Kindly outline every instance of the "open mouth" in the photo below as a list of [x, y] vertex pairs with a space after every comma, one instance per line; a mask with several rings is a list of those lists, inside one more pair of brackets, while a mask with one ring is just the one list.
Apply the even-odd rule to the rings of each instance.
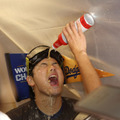
[[51, 86], [55, 86], [58, 85], [58, 79], [56, 75], [51, 75], [49, 78], [48, 82], [49, 82]]

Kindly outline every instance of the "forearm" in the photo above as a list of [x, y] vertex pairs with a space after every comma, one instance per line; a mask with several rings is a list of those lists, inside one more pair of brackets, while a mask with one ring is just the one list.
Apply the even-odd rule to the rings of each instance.
[[85, 89], [87, 93], [89, 93], [94, 90], [100, 86], [101, 86], [101, 80], [100, 80], [98, 75], [96, 71], [95, 70], [95, 69], [91, 63], [88, 56], [86, 52], [82, 51], [83, 52], [77, 53], [76, 52], [75, 57], [79, 67], [81, 73], [82, 79], [83, 84]]
[[79, 67], [81, 73], [83, 84], [87, 93], [89, 93], [100, 86], [101, 85], [101, 81], [100, 81], [99, 77], [96, 72], [90, 61], [86, 52], [86, 39], [82, 31], [81, 26], [79, 22], [77, 22], [78, 30], [79, 31], [77, 31], [73, 22], [72, 22], [68, 24], [67, 24], [65, 28], [64, 27], [63, 32], [65, 36], [66, 37], [70, 48], [75, 57]]

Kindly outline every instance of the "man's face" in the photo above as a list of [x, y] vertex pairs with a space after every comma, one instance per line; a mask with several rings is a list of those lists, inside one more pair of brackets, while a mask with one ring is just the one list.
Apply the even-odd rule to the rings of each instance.
[[33, 80], [35, 84], [34, 87], [35, 91], [36, 91], [43, 94], [50, 95], [59, 95], [61, 93], [63, 85], [64, 80], [64, 76], [62, 70], [59, 65], [57, 61], [55, 59], [51, 58], [45, 58], [36, 65], [33, 70]]

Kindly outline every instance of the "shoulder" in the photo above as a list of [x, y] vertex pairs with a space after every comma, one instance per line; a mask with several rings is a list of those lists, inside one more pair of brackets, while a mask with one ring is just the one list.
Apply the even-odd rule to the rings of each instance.
[[11, 110], [6, 113], [12, 120], [17, 120], [15, 119], [20, 120], [22, 120], [22, 116], [23, 116], [29, 112], [27, 111], [31, 109], [31, 106], [35, 106], [33, 101], [29, 101], [29, 102], [23, 104], [18, 107]]

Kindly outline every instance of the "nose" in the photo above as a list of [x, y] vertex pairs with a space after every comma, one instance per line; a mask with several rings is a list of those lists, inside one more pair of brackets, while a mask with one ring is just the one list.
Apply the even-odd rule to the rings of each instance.
[[55, 67], [52, 65], [51, 64], [50, 71], [55, 71]]

